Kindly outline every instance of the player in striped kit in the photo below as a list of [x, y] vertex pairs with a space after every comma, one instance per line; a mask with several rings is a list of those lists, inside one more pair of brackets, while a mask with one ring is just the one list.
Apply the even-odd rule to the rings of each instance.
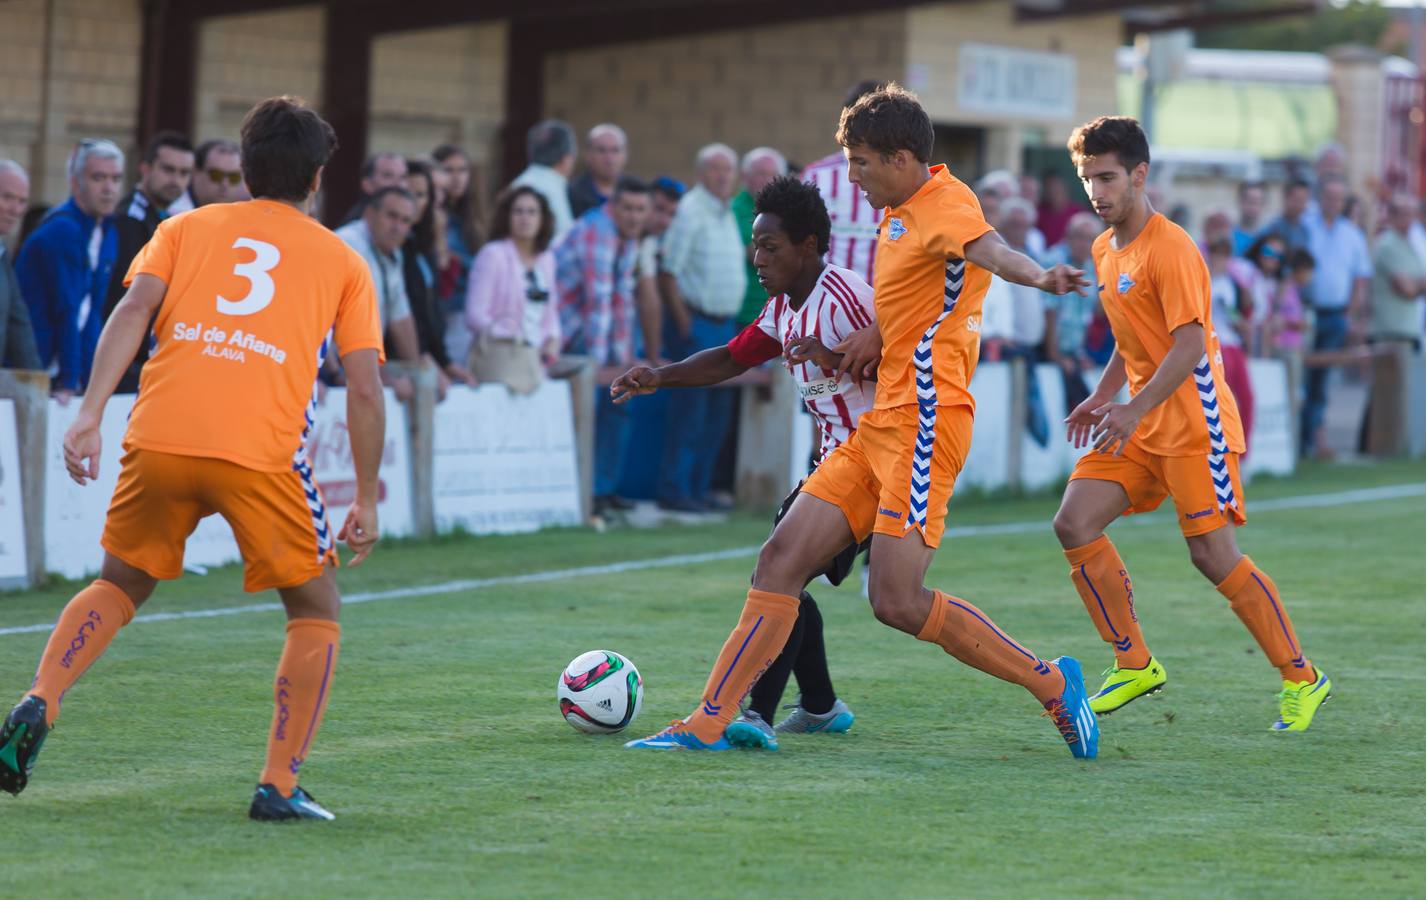
[[[706, 386], [719, 383], [787, 353], [786, 365], [821, 433], [819, 461], [848, 438], [873, 400], [873, 386], [835, 375], [836, 362], [829, 350], [873, 321], [871, 287], [852, 271], [825, 263], [831, 221], [816, 188], [786, 176], [775, 179], [758, 195], [753, 229], [754, 261], [759, 280], [770, 296], [760, 316], [725, 346], [706, 350], [680, 362], [658, 368], [634, 367], [610, 386], [617, 403], [661, 388]], [[752, 689], [748, 709], [730, 725], [730, 733], [744, 742], [776, 750], [777, 732], [842, 733], [851, 727], [855, 715], [834, 693], [827, 667], [820, 613], [813, 597], [803, 590], [798, 619], [782, 651]], [[790, 673], [796, 674], [801, 694], [791, 714], [775, 728], [770, 725]], [[848, 575], [860, 546], [853, 541], [821, 573], [835, 586]], [[784, 502], [778, 514], [779, 522], [799, 493], [800, 485]]]
[[1083, 273], [1062, 264], [1047, 270], [1008, 246], [985, 220], [975, 195], [942, 165], [930, 166], [934, 135], [930, 118], [913, 93], [890, 83], [843, 111], [837, 137], [848, 160], [848, 177], [884, 215], [878, 235], [874, 322], [838, 345], [837, 373], [877, 374], [874, 406], [862, 414], [855, 430], [810, 475], [790, 510], [763, 548], [739, 620], [721, 649], [695, 711], [657, 734], [625, 744], [629, 748], [715, 750], [754, 745], [733, 724], [737, 702], [772, 662], [796, 623], [802, 588], [848, 543], [872, 538], [869, 602], [878, 621], [939, 647], [968, 666], [1025, 689], [1038, 703], [1076, 759], [1097, 756], [1098, 726], [1088, 704], [1079, 663], [1068, 656], [1047, 661], [1012, 638], [971, 602], [925, 586], [925, 575], [944, 534], [948, 503], [970, 444], [975, 402], [968, 388], [978, 359], [982, 305], [992, 274], [1055, 294], [1084, 288]]
[[[862, 191], [848, 180], [848, 162], [840, 150], [805, 167], [802, 172], [802, 180], [816, 187], [827, 207], [831, 222], [830, 240], [827, 255], [828, 262], [854, 272], [868, 284], [872, 284], [876, 253], [877, 233], [882, 211], [869, 203]], [[850, 108], [863, 96], [881, 87], [881, 82], [868, 80], [857, 83], [847, 94], [843, 108]]]
[[[1075, 446], [1095, 445], [1075, 467], [1053, 525], [1070, 564], [1070, 577], [1104, 641], [1113, 645], [1115, 660], [1089, 706], [1104, 715], [1163, 687], [1167, 674], [1145, 645], [1134, 607], [1131, 579], [1105, 529], [1120, 516], [1153, 510], [1171, 496], [1194, 565], [1218, 587], [1283, 679], [1274, 731], [1305, 731], [1332, 688], [1329, 678], [1306, 658], [1273, 580], [1237, 548], [1235, 530], [1246, 522], [1238, 463], [1245, 441], [1235, 401], [1226, 385], [1219, 342], [1211, 321], [1210, 276], [1192, 237], [1152, 208], [1145, 191], [1150, 147], [1136, 119], [1104, 116], [1075, 129], [1067, 145], [1093, 206], [1109, 228], [1092, 247], [1101, 300], [1117, 346], [1095, 392], [1067, 416], [1068, 437]], [[1113, 402], [1126, 383], [1132, 396], [1128, 403]]]

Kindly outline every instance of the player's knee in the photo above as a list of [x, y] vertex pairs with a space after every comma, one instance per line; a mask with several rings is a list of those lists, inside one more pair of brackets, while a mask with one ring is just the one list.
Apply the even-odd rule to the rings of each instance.
[[1062, 506], [1057, 512], [1053, 520], [1053, 529], [1062, 546], [1067, 549], [1083, 546], [1091, 542], [1096, 535], [1088, 533], [1094, 529], [1070, 508]]
[[1241, 558], [1241, 553], [1234, 547], [1220, 547], [1208, 542], [1190, 541], [1188, 545], [1192, 564], [1206, 577], [1216, 585], [1226, 579]]
[[754, 576], [754, 583], [761, 587], [796, 595], [808, 579], [810, 573], [803, 571], [807, 566], [802, 558], [802, 549], [794, 538], [775, 530], [760, 550]]
[[925, 619], [924, 611], [918, 610], [916, 601], [920, 595], [920, 590], [908, 590], [905, 585], [897, 584], [895, 579], [887, 578], [878, 579], [874, 572], [868, 583], [868, 598], [874, 615], [878, 621], [893, 628], [913, 634], [918, 632]]

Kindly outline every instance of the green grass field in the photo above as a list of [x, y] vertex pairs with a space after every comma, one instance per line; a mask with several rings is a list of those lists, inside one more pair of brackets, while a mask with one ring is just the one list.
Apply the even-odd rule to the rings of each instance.
[[[17, 800], [0, 794], [0, 875], [14, 896], [753, 896], [1171, 896], [1192, 895], [1421, 896], [1426, 893], [1426, 765], [1421, 642], [1426, 630], [1425, 496], [1254, 512], [1254, 501], [1426, 482], [1426, 464], [1312, 468], [1293, 481], [1252, 484], [1243, 546], [1278, 582], [1309, 654], [1333, 675], [1336, 696], [1306, 735], [1271, 735], [1277, 678], [1218, 594], [1191, 567], [1171, 519], [1116, 526], [1113, 535], [1132, 571], [1147, 636], [1171, 677], [1165, 694], [1105, 719], [1099, 760], [1076, 763], [1030, 697], [874, 621], [857, 589], [817, 586], [837, 688], [859, 716], [850, 735], [786, 737], [778, 754], [625, 752], [620, 744], [690, 710], [743, 598], [752, 557], [378, 600], [349, 606], [335, 692], [302, 782], [340, 817], [333, 824], [259, 825], [244, 818], [265, 743], [282, 617], [276, 611], [134, 623], [70, 695], [28, 791]], [[1037, 531], [956, 537], [942, 546], [930, 583], [971, 599], [1042, 655], [1074, 654], [1095, 674], [1109, 659], [1074, 592], [1049, 525], [1055, 498], [955, 502], [952, 526], [1041, 521]], [[587, 531], [384, 545], [364, 568], [340, 575], [349, 594], [754, 546], [766, 535], [767, 517], [748, 515], [714, 526], [597, 534]], [[559, 669], [579, 651], [612, 648], [634, 659], [647, 683], [643, 714], [627, 735], [584, 737], [560, 720], [553, 693]], [[242, 595], [235, 568], [162, 587], [143, 614], [216, 609], [275, 600]], [[0, 596], [0, 630], [51, 621], [74, 587]], [[46, 634], [0, 634], [0, 679], [16, 697], [29, 681]]]

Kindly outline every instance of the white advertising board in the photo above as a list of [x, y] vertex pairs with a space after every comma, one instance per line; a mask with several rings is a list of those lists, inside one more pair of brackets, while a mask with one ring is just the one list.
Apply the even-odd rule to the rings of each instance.
[[500, 385], [483, 385], [477, 388], [453, 387], [435, 412], [433, 482], [435, 523], [439, 532], [461, 528], [473, 534], [525, 532], [556, 525], [577, 525], [580, 521], [578, 471], [569, 382], [548, 379], [532, 394], [519, 397]]
[[[44, 524], [46, 569], [74, 580], [98, 572], [103, 553], [100, 543], [105, 516], [117, 482], [122, 454], [122, 442], [135, 395], [115, 395], [107, 406], [101, 432], [102, 447], [98, 479], [82, 487], [71, 480], [64, 466], [62, 447], [63, 436], [78, 414], [79, 402], [50, 402], [45, 447], [46, 471]], [[309, 448], [314, 458], [314, 473], [327, 498], [332, 528], [339, 529], [351, 498], [355, 478], [345, 426], [345, 391], [332, 390], [318, 408], [317, 423]], [[383, 534], [395, 536], [413, 532], [409, 440], [404, 407], [387, 391], [387, 443], [381, 471], [383, 500], [378, 508]], [[232, 530], [220, 515], [204, 517], [185, 545], [185, 567], [210, 567], [239, 561], [240, 555]]]
[[1033, 490], [1049, 487], [1068, 475], [1077, 457], [1067, 439], [1064, 420], [1067, 416], [1063, 374], [1055, 364], [1038, 364], [1027, 370], [1027, 376], [1036, 379], [1046, 426], [1046, 442], [1043, 446], [1034, 439], [1028, 426], [1023, 430], [1021, 457], [1021, 487]]
[[1009, 476], [1009, 441], [1010, 427], [1009, 416], [1012, 403], [1012, 378], [1010, 365], [1001, 363], [984, 363], [978, 365], [970, 386], [976, 405], [972, 442], [962, 471], [957, 480], [957, 486], [973, 487], [985, 490], [994, 490], [1007, 484]]
[[1286, 362], [1280, 360], [1255, 358], [1249, 360], [1249, 375], [1254, 397], [1254, 414], [1253, 429], [1248, 441], [1249, 452], [1243, 463], [1243, 478], [1259, 473], [1278, 475], [1289, 475], [1295, 470], [1296, 444], [1293, 426], [1292, 401]]
[[[49, 406], [45, 445], [46, 472], [44, 529], [46, 569], [75, 580], [97, 572], [104, 555], [100, 544], [105, 516], [117, 482], [122, 454], [122, 441], [135, 395], [115, 395], [108, 403], [101, 428], [102, 445], [98, 478], [82, 487], [71, 480], [63, 462], [62, 438], [77, 416], [80, 404], [77, 399], [63, 405], [53, 400]], [[185, 565], [217, 566], [238, 559], [238, 551], [230, 528], [218, 516], [204, 519], [190, 539], [185, 554]]]
[[[339, 530], [355, 496], [356, 478], [347, 426], [346, 389], [329, 389], [318, 406], [313, 428], [308, 440], [308, 454], [315, 478], [326, 501], [331, 528]], [[407, 410], [390, 389], [385, 392], [386, 438], [379, 474], [380, 488], [378, 511], [380, 534], [387, 537], [409, 536], [415, 532], [412, 496], [412, 469]]]
[[14, 401], [0, 398], [0, 586], [17, 586], [25, 584], [28, 575], [26, 538], [23, 511], [21, 476], [19, 465], [19, 444]]
[[983, 113], [998, 117], [1067, 120], [1074, 117], [1076, 86], [1076, 60], [1068, 54], [1040, 52], [989, 44], [965, 43], [958, 48], [957, 82], [957, 105], [961, 111]]

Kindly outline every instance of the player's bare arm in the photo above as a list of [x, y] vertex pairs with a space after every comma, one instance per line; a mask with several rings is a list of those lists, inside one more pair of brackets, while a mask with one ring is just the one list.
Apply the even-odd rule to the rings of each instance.
[[100, 425], [104, 409], [127, 367], [136, 355], [154, 314], [160, 308], [168, 286], [154, 275], [141, 274], [136, 277], [105, 325], [97, 345], [90, 379], [78, 417], [66, 433], [63, 442], [64, 459], [70, 477], [80, 485], [97, 478], [101, 448]]
[[718, 384], [746, 372], [749, 368], [735, 361], [726, 345], [699, 352], [682, 361], [659, 367], [635, 366], [611, 383], [610, 392], [615, 403], [625, 403], [630, 397], [650, 394], [661, 388], [681, 388], [702, 387]]
[[1127, 382], [1127, 374], [1124, 360], [1117, 348], [1105, 368], [1095, 389], [1090, 396], [1080, 403], [1065, 419], [1067, 427], [1067, 439], [1076, 450], [1087, 446], [1091, 441], [1093, 433], [1101, 417], [1094, 412], [1114, 399]]
[[1062, 264], [1046, 269], [1024, 254], [1011, 248], [997, 232], [991, 231], [964, 246], [966, 260], [1008, 281], [1037, 288], [1048, 293], [1063, 294], [1072, 290], [1083, 296], [1089, 285], [1081, 270]]
[[1094, 414], [1100, 416], [1094, 450], [1103, 453], [1113, 452], [1120, 456], [1142, 417], [1169, 397], [1184, 383], [1203, 356], [1205, 348], [1205, 333], [1201, 323], [1193, 322], [1181, 326], [1172, 332], [1174, 343], [1151, 379], [1127, 404], [1107, 403], [1094, 410]]
[[380, 377], [376, 349], [364, 349], [342, 355], [341, 359], [347, 378], [347, 420], [357, 484], [356, 497], [338, 534], [338, 539], [347, 543], [355, 555], [349, 564], [353, 567], [359, 565], [371, 551], [379, 536], [377, 505], [379, 498], [379, 469], [385, 441], [385, 399]]

